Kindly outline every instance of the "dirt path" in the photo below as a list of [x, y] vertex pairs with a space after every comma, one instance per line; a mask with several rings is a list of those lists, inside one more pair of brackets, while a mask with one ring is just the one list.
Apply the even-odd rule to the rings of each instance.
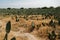
[[19, 36], [25, 38], [23, 37], [27, 37], [28, 40], [47, 40], [45, 39], [39, 38], [39, 39], [33, 35], [29, 33], [26, 33], [14, 32], [14, 36], [18, 37]]
[[33, 35], [29, 33], [24, 33], [14, 32], [14, 36], [26, 37], [29, 39], [27, 40], [37, 40], [37, 38]]

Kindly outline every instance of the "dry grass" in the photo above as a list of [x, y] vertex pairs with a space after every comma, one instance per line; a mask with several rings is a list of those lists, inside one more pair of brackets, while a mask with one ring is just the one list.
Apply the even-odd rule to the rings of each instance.
[[[19, 22], [14, 21], [16, 20], [14, 16], [13, 15], [13, 19], [10, 17], [12, 16], [0, 17], [0, 19], [2, 22], [2, 27], [0, 29], [1, 29], [0, 32], [1, 30], [0, 35], [0, 40], [4, 40], [3, 39], [5, 35], [5, 30], [6, 24], [10, 19], [11, 23], [11, 31], [12, 31], [16, 32], [21, 31], [21, 33], [30, 33], [36, 36], [37, 37], [42, 38], [40, 37], [45, 38], [47, 37], [47, 33], [52, 31], [53, 30], [52, 27], [51, 27], [47, 25], [43, 26], [42, 23], [46, 24], [47, 23], [48, 24], [49, 23], [51, 19], [43, 19], [45, 20], [41, 19], [45, 17], [43, 16], [39, 15], [41, 16], [38, 15], [35, 16], [34, 14], [33, 17], [34, 20], [31, 19], [32, 16], [30, 16], [32, 15], [28, 16], [28, 20], [24, 19], [23, 16], [20, 18], [19, 17]], [[35, 24], [35, 30], [34, 28], [33, 32], [28, 32], [30, 31], [32, 20]], [[10, 32], [8, 36], [8, 38], [9, 40], [13, 37], [15, 36], [13, 32]], [[28, 40], [28, 38], [24, 37], [19, 37], [19, 36], [15, 38], [18, 40]], [[36, 26], [39, 25], [40, 25], [39, 28]], [[56, 28], [57, 30], [58, 28], [59, 27]], [[39, 20], [36, 19], [38, 18]], [[35, 17], [37, 16], [39, 17]], [[38, 30], [36, 29], [38, 28]], [[59, 29], [60, 29], [60, 28], [59, 28]]]

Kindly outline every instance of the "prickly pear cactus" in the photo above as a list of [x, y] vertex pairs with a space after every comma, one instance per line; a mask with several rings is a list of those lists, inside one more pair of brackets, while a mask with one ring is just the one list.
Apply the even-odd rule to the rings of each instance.
[[5, 36], [3, 40], [8, 40], [8, 33], [10, 32], [11, 28], [11, 22], [9, 20], [8, 23], [6, 25], [6, 32]]
[[9, 33], [11, 29], [11, 22], [9, 21], [6, 25], [6, 33]]

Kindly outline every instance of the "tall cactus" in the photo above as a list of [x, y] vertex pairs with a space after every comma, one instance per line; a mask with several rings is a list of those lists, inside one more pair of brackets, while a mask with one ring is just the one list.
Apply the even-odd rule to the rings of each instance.
[[9, 20], [8, 23], [6, 25], [6, 36], [5, 34], [4, 40], [8, 40], [7, 38], [8, 36], [9, 31], [10, 33], [11, 27], [11, 22]]

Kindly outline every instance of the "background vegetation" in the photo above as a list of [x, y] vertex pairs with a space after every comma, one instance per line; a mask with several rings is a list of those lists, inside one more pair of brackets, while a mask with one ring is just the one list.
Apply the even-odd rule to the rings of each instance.
[[46, 8], [48, 7], [36, 8], [25, 8], [21, 7], [23, 8], [0, 8], [0, 15], [12, 15], [10, 14], [17, 15], [15, 14], [20, 15], [41, 15], [39, 14], [44, 15], [48, 15], [46, 16], [52, 15], [50, 16], [54, 15], [56, 19], [57, 17], [57, 19], [60, 18], [60, 7], [55, 7], [57, 8], [52, 7]]

